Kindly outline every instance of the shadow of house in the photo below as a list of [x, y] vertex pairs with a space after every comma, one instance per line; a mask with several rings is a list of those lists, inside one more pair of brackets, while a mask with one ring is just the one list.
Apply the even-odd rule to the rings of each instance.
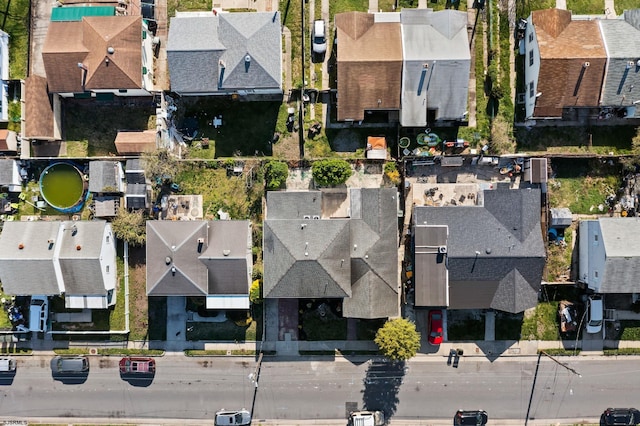
[[396, 413], [399, 400], [398, 396], [407, 368], [404, 362], [374, 361], [369, 364], [364, 381], [363, 400], [363, 408], [370, 411], [382, 411], [387, 421]]

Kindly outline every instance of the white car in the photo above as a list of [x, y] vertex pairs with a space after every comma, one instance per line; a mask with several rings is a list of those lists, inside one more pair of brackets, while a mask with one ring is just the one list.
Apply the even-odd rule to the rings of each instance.
[[33, 295], [30, 302], [29, 317], [29, 331], [34, 332], [47, 332], [48, 310], [48, 297], [43, 295]]
[[591, 295], [587, 300], [587, 311], [588, 309], [587, 318], [586, 331], [590, 334], [600, 333], [602, 329], [604, 309], [602, 297], [599, 295]]
[[227, 411], [223, 409], [220, 411], [216, 412], [214, 424], [217, 426], [232, 426], [230, 425], [246, 426], [251, 424], [251, 414], [248, 410], [243, 409], [239, 411]]
[[322, 55], [327, 51], [326, 29], [325, 20], [315, 20], [314, 23], [312, 33], [312, 49], [313, 53], [318, 55]]

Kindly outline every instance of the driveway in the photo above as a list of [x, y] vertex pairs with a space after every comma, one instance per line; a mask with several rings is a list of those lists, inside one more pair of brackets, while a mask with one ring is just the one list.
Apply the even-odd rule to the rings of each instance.
[[30, 44], [29, 61], [29, 75], [36, 75], [46, 77], [42, 56], [42, 51], [50, 21], [52, 8], [55, 2], [51, 1], [37, 1], [32, 3], [31, 12]]

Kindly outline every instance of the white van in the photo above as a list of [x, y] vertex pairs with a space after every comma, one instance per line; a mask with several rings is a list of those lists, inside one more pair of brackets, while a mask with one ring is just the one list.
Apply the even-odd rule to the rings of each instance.
[[586, 329], [587, 333], [592, 334], [598, 333], [602, 331], [603, 318], [604, 310], [602, 297], [599, 295], [593, 295], [588, 298], [587, 302], [588, 316], [587, 320]]
[[16, 362], [14, 359], [10, 358], [0, 358], [0, 373], [11, 373], [15, 371], [16, 369]]
[[48, 308], [48, 297], [43, 295], [33, 295], [31, 298], [30, 306], [29, 327], [29, 331], [34, 332], [47, 332]]

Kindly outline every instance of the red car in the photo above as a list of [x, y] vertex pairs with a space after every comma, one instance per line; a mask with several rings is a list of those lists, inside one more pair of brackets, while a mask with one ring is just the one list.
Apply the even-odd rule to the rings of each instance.
[[119, 365], [119, 369], [121, 374], [144, 374], [151, 375], [155, 373], [156, 367], [154, 358], [142, 357], [125, 357], [120, 360]]
[[428, 342], [433, 345], [440, 345], [443, 340], [443, 315], [441, 310], [431, 310], [429, 313], [429, 331]]

